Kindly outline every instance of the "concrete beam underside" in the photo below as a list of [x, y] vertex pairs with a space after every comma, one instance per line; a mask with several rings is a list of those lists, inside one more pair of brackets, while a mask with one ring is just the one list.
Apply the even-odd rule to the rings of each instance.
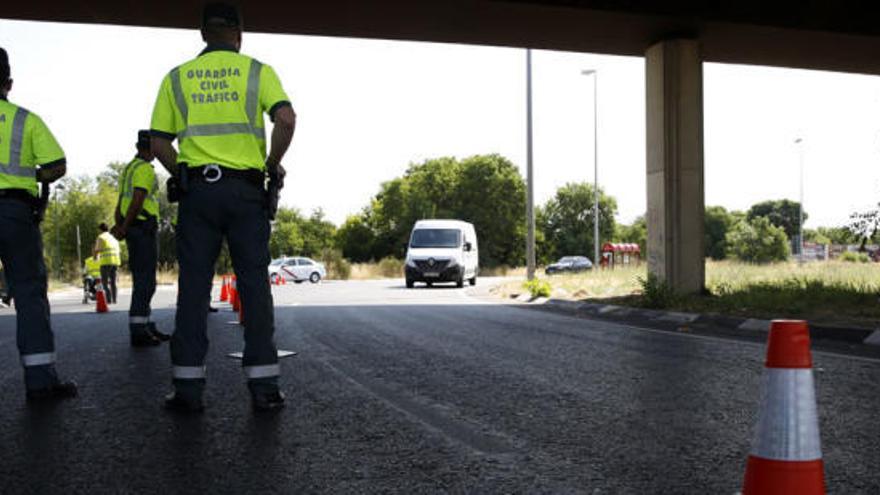
[[648, 236], [647, 245], [649, 271], [679, 293], [696, 293], [703, 290], [705, 278], [704, 247], [703, 79], [700, 46], [699, 41], [679, 39], [659, 42], [646, 51], [647, 167]]

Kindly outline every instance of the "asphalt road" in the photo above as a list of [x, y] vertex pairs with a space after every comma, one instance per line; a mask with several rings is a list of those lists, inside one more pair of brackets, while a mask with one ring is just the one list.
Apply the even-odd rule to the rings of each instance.
[[[225, 356], [242, 348], [241, 330], [228, 310], [210, 316], [207, 409], [203, 416], [181, 417], [162, 410], [161, 397], [171, 386], [168, 348], [134, 350], [127, 345], [126, 296], [107, 314], [97, 315], [81, 305], [75, 292], [52, 295], [60, 371], [81, 383], [81, 397], [52, 408], [35, 410], [25, 405], [14, 337], [14, 317], [9, 309], [0, 310], [0, 493], [37, 493], [657, 493], [732, 494], [739, 490], [758, 405], [764, 347], [751, 343], [650, 331], [493, 303], [467, 289], [442, 288], [406, 290], [399, 281], [289, 285], [275, 288], [278, 347], [298, 351], [298, 356], [281, 361], [289, 407], [273, 417], [253, 414], [238, 362]], [[877, 425], [880, 362], [819, 353], [815, 357], [822, 440], [829, 489], [833, 494], [880, 493], [880, 434]], [[174, 287], [163, 287], [157, 296], [155, 318], [166, 331], [172, 328]]]

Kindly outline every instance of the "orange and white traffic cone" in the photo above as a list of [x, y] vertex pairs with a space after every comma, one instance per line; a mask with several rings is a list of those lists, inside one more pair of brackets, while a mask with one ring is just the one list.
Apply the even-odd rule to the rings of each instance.
[[777, 320], [772, 322], [768, 341], [762, 401], [752, 449], [747, 462], [742, 495], [784, 494], [820, 495], [825, 493], [824, 476], [812, 366], [809, 331], [806, 321]]
[[234, 278], [231, 290], [231, 302], [233, 311], [237, 312], [240, 311], [240, 300], [239, 293], [237, 289], [237, 282]]
[[220, 294], [220, 301], [223, 302], [227, 302], [229, 299], [227, 280], [227, 276], [223, 276], [222, 279], [221, 289]]
[[108, 312], [108, 308], [106, 300], [105, 294], [102, 283], [99, 281], [96, 285], [96, 313], [104, 313]]

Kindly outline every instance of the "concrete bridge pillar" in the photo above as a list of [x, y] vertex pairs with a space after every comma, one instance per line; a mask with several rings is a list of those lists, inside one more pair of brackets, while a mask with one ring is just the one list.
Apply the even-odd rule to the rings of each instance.
[[703, 89], [702, 60], [699, 41], [694, 40], [677, 39], [658, 42], [646, 51], [647, 163], [647, 246], [649, 271], [680, 293], [695, 293], [703, 290], [705, 278], [704, 251], [704, 207]]

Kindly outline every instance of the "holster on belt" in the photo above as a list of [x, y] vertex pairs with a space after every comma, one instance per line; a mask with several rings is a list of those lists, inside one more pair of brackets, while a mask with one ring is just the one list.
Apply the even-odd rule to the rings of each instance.
[[268, 215], [270, 220], [274, 220], [276, 216], [279, 204], [280, 196], [280, 192], [283, 187], [283, 180], [278, 173], [277, 169], [273, 168], [267, 170], [269, 179], [266, 191], [267, 205]]
[[44, 181], [41, 185], [41, 190], [39, 198], [34, 203], [34, 218], [37, 224], [39, 224], [43, 221], [48, 204], [51, 191], [50, 187], [50, 183]]
[[166, 186], [169, 202], [173, 203], [177, 202], [185, 195], [188, 190], [188, 165], [185, 161], [178, 164], [178, 171], [177, 175], [170, 178], [166, 181]]

